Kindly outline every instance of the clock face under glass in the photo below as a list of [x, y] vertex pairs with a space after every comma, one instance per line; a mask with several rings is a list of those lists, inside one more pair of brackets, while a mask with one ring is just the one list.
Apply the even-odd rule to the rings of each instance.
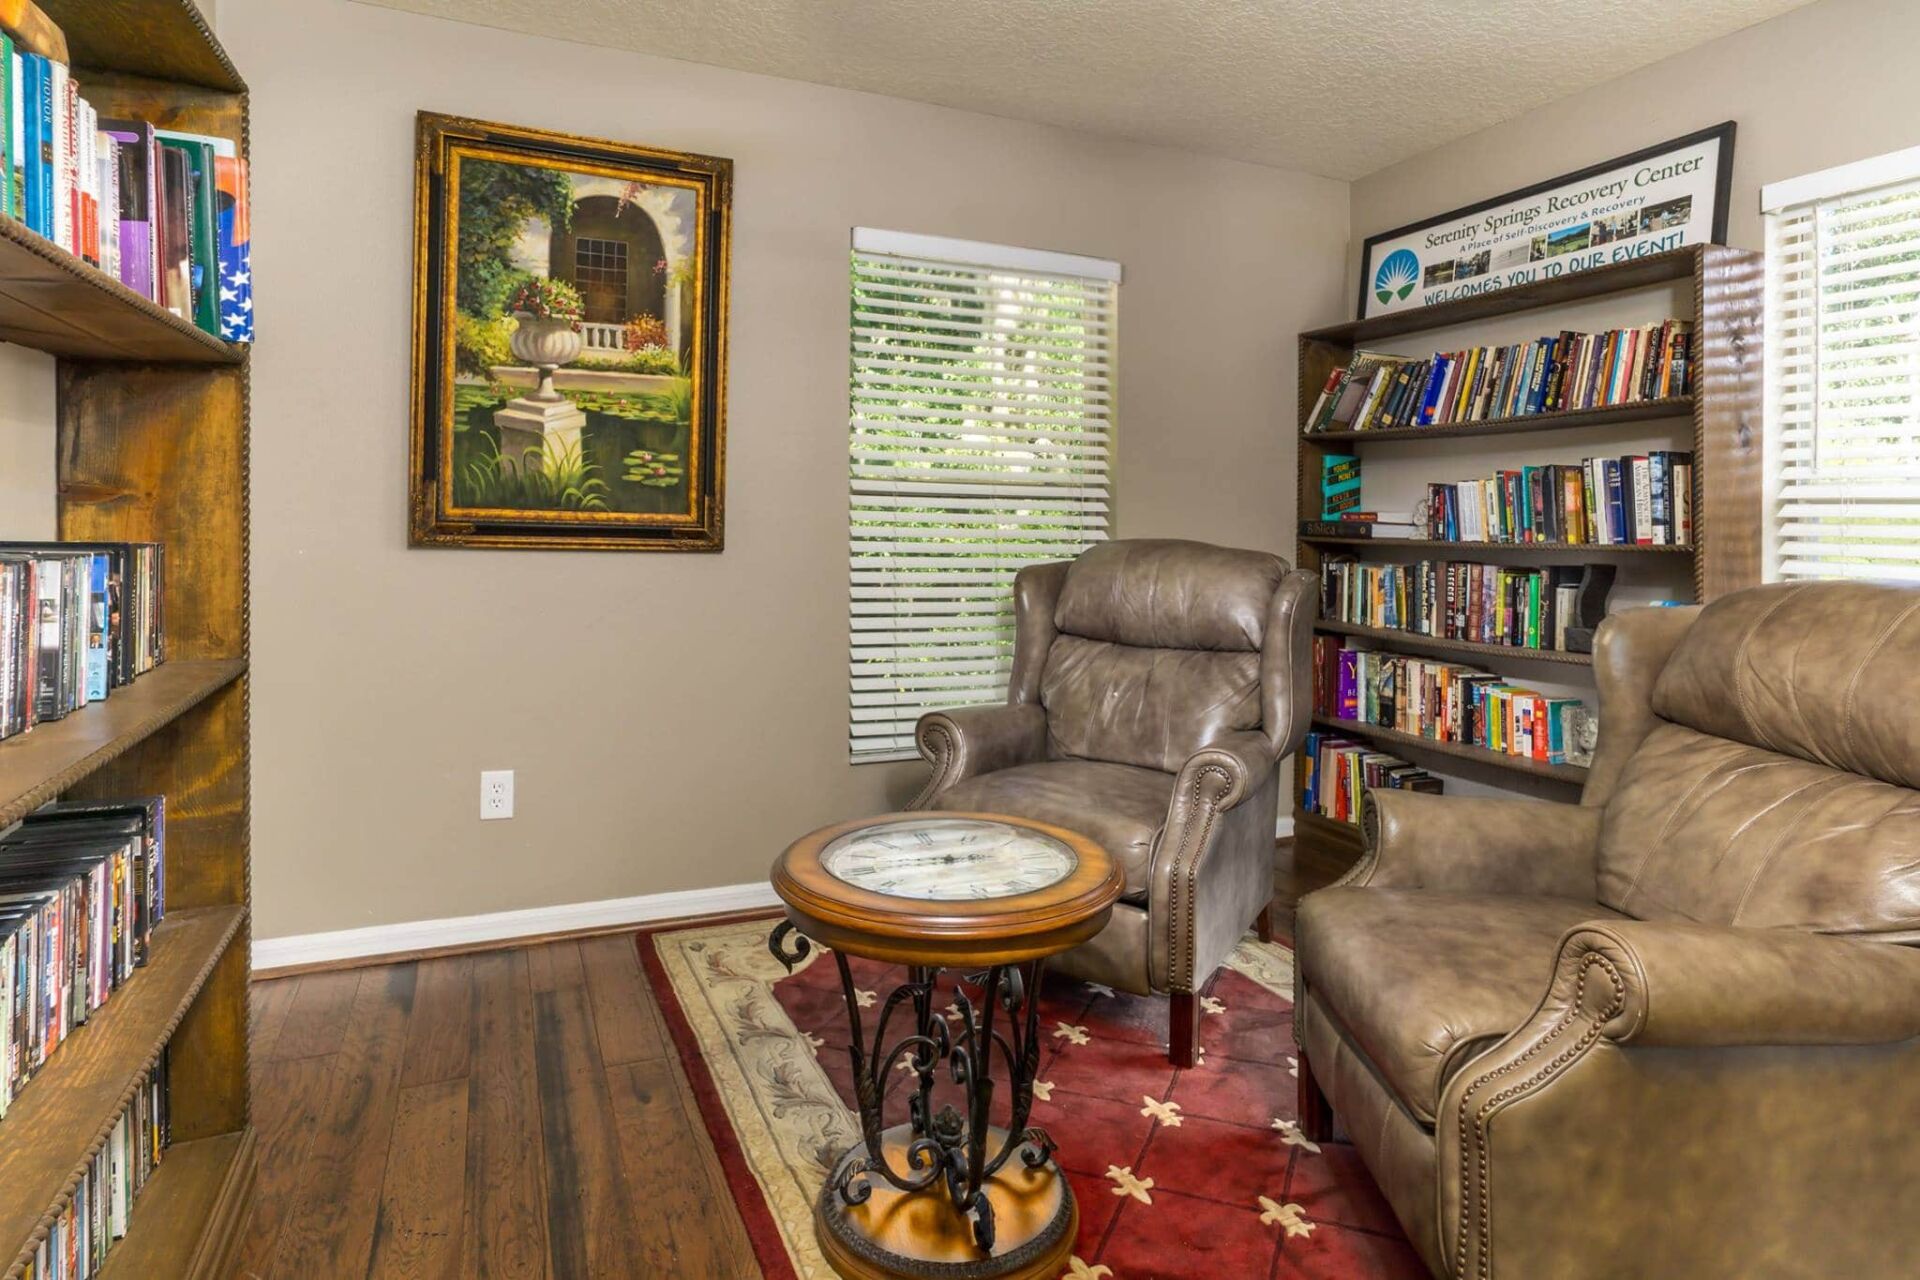
[[1048, 835], [998, 822], [958, 818], [907, 819], [863, 828], [834, 839], [821, 853], [821, 864], [828, 873], [848, 884], [877, 893], [906, 898], [937, 901], [994, 899], [1029, 893], [1055, 885], [1072, 875], [1079, 861], [1069, 846]]

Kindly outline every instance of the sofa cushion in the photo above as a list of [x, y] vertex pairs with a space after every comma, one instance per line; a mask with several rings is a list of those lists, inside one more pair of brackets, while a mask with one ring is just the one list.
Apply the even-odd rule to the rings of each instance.
[[1045, 762], [999, 770], [967, 780], [941, 793], [934, 801], [940, 809], [1004, 814], [1045, 822], [1076, 831], [1098, 843], [1125, 872], [1127, 897], [1147, 892], [1153, 849], [1167, 818], [1175, 779], [1171, 774], [1114, 763], [1066, 760]]
[[1192, 755], [1227, 734], [1261, 726], [1260, 653], [1141, 648], [1061, 634], [1052, 645], [1041, 678], [1041, 700], [1047, 712], [1050, 754], [1176, 773]]
[[1431, 1128], [1444, 1086], [1464, 1065], [1525, 1023], [1549, 988], [1562, 935], [1588, 920], [1621, 918], [1597, 903], [1570, 898], [1448, 894], [1417, 890], [1334, 887], [1311, 894], [1300, 903], [1295, 928], [1298, 963], [1322, 1009], [1410, 1114]]
[[1745, 927], [1782, 927], [1908, 943], [1920, 940], [1920, 792], [1673, 724], [1658, 723], [1630, 758], [1603, 815], [1598, 858], [1598, 895], [1603, 904], [1641, 919], [1676, 920]]
[[1920, 678], [1912, 658], [1920, 649], [1920, 590], [1869, 583], [1778, 583], [1729, 594], [1706, 606], [1669, 657], [1653, 690], [1652, 708], [1659, 717], [1706, 734], [1906, 787], [1920, 788], [1920, 717], [1913, 714]]
[[1288, 568], [1276, 555], [1187, 541], [1136, 539], [1098, 543], [1076, 559], [1068, 569], [1054, 612], [1059, 633], [1140, 648], [1258, 652], [1262, 647], [1267, 616], [1275, 593]]

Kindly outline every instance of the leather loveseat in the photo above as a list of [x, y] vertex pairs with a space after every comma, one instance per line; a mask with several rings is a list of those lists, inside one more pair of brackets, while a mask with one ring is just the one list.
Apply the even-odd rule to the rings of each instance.
[[1629, 610], [1606, 621], [1596, 642], [1602, 733], [1581, 804], [1375, 792], [1365, 810], [1367, 851], [1345, 880], [1302, 901], [1296, 923], [1302, 1127], [1322, 1137], [1337, 1117], [1435, 1274], [1491, 1280], [1920, 1275], [1920, 807], [1920, 592], [1871, 584], [1778, 584], [1735, 593], [1702, 608]]

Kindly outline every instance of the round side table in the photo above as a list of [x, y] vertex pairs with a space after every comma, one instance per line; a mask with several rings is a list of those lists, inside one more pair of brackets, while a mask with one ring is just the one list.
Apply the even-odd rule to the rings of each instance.
[[[1103, 929], [1125, 884], [1121, 872], [1092, 840], [1062, 828], [997, 814], [892, 813], [824, 828], [794, 842], [774, 864], [770, 881], [787, 908], [768, 945], [789, 969], [810, 952], [809, 939], [833, 950], [847, 1007], [854, 1084], [863, 1137], [834, 1167], [816, 1202], [816, 1233], [824, 1255], [841, 1276], [860, 1280], [1052, 1280], [1065, 1268], [1079, 1227], [1077, 1205], [1054, 1159], [1055, 1141], [1029, 1120], [1039, 1054], [1039, 983], [1046, 958], [1085, 941]], [[879, 1003], [869, 1039], [847, 959], [850, 955], [906, 966], [906, 980]], [[900, 1071], [911, 1071], [906, 1122], [888, 1127], [882, 1117], [888, 1085]], [[1010, 1094], [1010, 1123], [1004, 1130], [990, 1123], [996, 1071], [1004, 1074]], [[935, 998], [941, 973], [950, 968], [978, 992], [954, 982], [951, 1024]], [[934, 1103], [942, 1063], [960, 1099]], [[908, 1023], [888, 1041], [896, 1012]]]

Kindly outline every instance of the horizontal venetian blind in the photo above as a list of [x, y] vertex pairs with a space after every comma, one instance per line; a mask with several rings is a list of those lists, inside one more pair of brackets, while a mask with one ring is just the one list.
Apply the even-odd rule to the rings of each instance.
[[1070, 558], [1108, 535], [1112, 453], [1117, 267], [1092, 260], [880, 233], [856, 233], [852, 264], [850, 435], [850, 756], [857, 761], [911, 757], [916, 720], [928, 710], [1004, 700], [1013, 649], [1012, 579], [1022, 566]]
[[1910, 177], [1861, 189], [1825, 192], [1768, 209], [1768, 431], [1772, 577], [1789, 579], [1838, 577], [1920, 581], [1920, 181]]

